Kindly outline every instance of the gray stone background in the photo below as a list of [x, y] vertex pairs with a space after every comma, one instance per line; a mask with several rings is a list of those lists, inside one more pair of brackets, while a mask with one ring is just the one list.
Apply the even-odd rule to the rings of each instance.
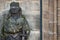
[[[15, 1], [20, 3], [20, 7], [22, 8], [22, 14], [25, 15], [26, 18], [29, 23], [30, 26], [32, 30], [31, 31], [30, 36], [28, 40], [39, 40], [40, 38], [40, 30], [39, 32], [40, 28], [40, 19], [39, 21], [40, 17], [40, 0], [0, 0], [0, 26], [2, 23], [2, 17], [3, 13], [7, 11], [8, 9], [9, 11], [9, 6], [12, 1]], [[1, 25], [0, 27], [1, 29]]]

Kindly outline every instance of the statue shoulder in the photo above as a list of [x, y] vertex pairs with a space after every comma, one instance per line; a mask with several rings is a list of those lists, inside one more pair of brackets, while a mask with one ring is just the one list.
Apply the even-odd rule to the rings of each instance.
[[4, 18], [8, 18], [8, 14], [3, 14], [3, 18], [6, 19]]
[[10, 16], [10, 14], [3, 14], [3, 18], [8, 19]]
[[4, 11], [2, 16], [5, 18], [9, 16], [10, 15], [9, 10], [5, 10], [7, 11]]

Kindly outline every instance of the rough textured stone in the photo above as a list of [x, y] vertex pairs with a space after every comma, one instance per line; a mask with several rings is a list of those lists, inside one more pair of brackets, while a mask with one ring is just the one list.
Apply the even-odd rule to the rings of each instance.
[[42, 23], [43, 27], [43, 40], [57, 40], [57, 15], [58, 17], [57, 12], [58, 12], [57, 9], [57, 0], [42, 0], [42, 11], [43, 15], [41, 16], [43, 16], [42, 20], [43, 24]]

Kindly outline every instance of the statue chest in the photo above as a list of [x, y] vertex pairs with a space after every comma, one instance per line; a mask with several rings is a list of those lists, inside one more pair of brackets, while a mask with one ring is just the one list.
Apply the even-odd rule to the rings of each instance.
[[19, 18], [15, 20], [16, 19], [10, 18], [6, 21], [8, 22], [5, 22], [4, 30], [8, 32], [17, 32], [21, 30], [19, 29], [21, 29], [24, 22], [24, 19], [23, 18]]
[[8, 19], [8, 25], [11, 26], [15, 26], [22, 25], [24, 22], [23, 18], [21, 18], [15, 19], [12, 18]]

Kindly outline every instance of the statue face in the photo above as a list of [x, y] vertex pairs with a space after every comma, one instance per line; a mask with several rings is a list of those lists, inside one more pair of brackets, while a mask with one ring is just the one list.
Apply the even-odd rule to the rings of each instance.
[[10, 12], [14, 14], [18, 13], [20, 9], [19, 7], [14, 6], [10, 8]]

